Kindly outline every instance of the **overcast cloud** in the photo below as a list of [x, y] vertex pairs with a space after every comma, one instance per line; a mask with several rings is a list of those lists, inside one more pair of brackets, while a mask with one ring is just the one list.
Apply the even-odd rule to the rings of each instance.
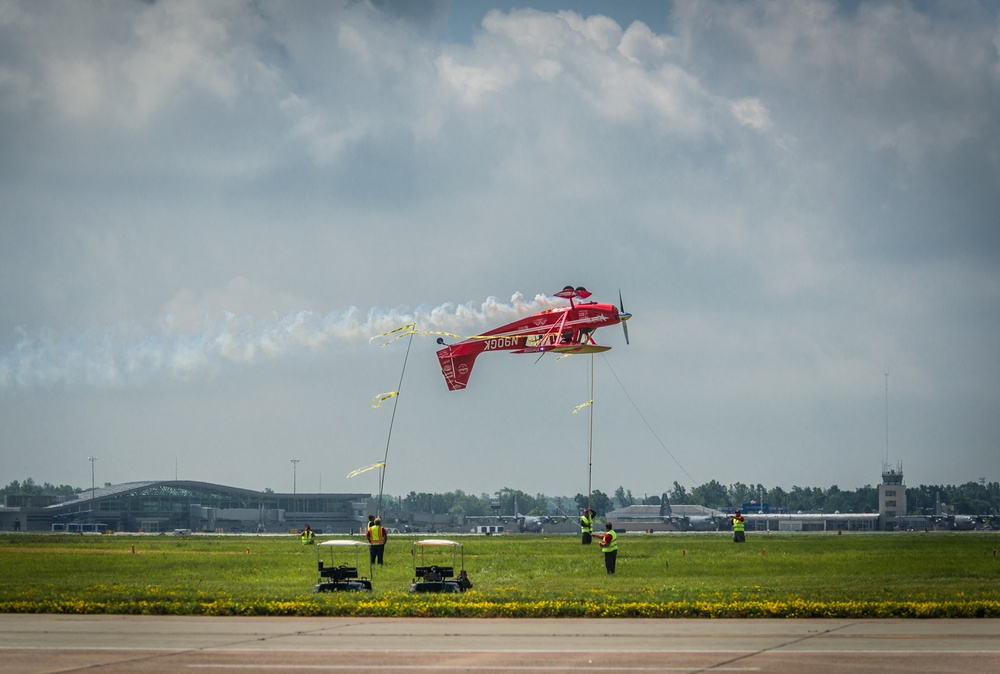
[[[375, 471], [347, 480], [346, 473], [389, 455], [386, 490], [493, 492], [504, 487], [561, 496], [586, 491], [590, 414], [571, 412], [590, 397], [591, 358], [480, 357], [467, 391], [447, 392], [430, 335], [385, 342], [371, 337], [415, 320], [420, 330], [471, 334], [561, 302], [552, 295], [566, 284], [585, 285], [599, 302], [625, 300], [632, 344], [611, 328], [596, 336], [614, 349], [594, 358], [594, 488], [657, 495], [676, 481], [855, 487], [876, 482], [886, 457], [912, 485], [1000, 479], [1000, 8], [992, 2], [462, 2], [122, 1], [0, 2], [0, 480], [26, 479], [87, 486], [93, 455], [98, 483], [181, 478], [290, 492], [295, 458], [298, 491], [375, 491]], [[371, 397], [400, 387], [401, 395], [374, 410]]]

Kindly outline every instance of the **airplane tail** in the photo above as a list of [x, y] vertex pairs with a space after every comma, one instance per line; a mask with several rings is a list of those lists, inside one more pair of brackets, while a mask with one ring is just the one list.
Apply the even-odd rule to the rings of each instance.
[[453, 347], [448, 347], [437, 352], [442, 371], [450, 391], [465, 389], [478, 353], [470, 353], [454, 356]]
[[668, 517], [672, 516], [672, 511], [667, 493], [663, 493], [661, 498], [660, 515], [662, 517]]

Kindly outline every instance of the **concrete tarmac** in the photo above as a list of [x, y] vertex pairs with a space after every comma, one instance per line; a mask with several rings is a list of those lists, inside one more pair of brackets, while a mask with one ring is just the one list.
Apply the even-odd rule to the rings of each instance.
[[1000, 672], [1000, 620], [747, 620], [339, 618], [251, 618], [0, 614], [0, 673], [34, 674], [81, 671], [109, 673], [242, 672], [516, 672], [521, 673], [590, 672], [878, 672], [883, 673]]

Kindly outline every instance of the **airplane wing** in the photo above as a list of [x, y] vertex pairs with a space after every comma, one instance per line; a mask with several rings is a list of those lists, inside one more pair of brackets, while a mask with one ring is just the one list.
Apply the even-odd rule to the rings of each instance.
[[579, 354], [603, 352], [611, 349], [611, 346], [592, 344], [573, 344], [553, 346], [547, 350], [559, 353], [570, 353]]
[[603, 352], [611, 349], [612, 347], [590, 343], [588, 344], [573, 343], [569, 344], [556, 344], [525, 348], [509, 351], [515, 354], [542, 353], [548, 352], [561, 353], [572, 353], [576, 354], [595, 353]]

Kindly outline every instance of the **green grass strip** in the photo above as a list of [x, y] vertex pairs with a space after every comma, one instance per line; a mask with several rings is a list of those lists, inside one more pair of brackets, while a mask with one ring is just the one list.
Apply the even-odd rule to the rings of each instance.
[[[407, 590], [413, 578], [410, 536], [394, 536], [387, 547], [386, 566], [373, 569], [373, 593], [311, 593], [317, 578], [315, 548], [304, 546], [293, 536], [185, 536], [22, 534], [0, 538], [0, 613], [25, 613], [247, 616], [295, 616], [689, 618], [1000, 618], [1000, 534], [989, 532], [830, 534], [749, 534], [747, 544], [735, 545], [726, 534], [621, 535], [617, 574], [606, 575], [598, 546], [581, 546], [576, 536], [522, 535], [454, 538], [465, 545], [465, 565], [475, 587], [462, 595], [410, 595]], [[363, 576], [370, 574], [366, 557], [359, 565]]]

